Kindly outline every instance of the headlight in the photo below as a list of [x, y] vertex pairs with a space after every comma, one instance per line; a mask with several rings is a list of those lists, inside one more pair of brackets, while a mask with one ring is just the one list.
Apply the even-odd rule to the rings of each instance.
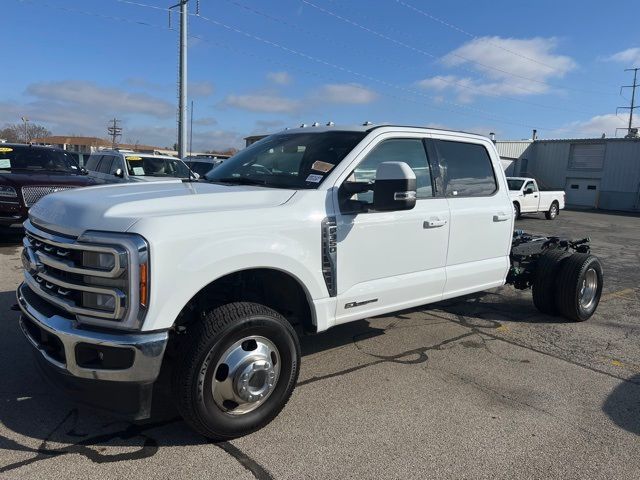
[[111, 311], [115, 310], [115, 297], [112, 295], [108, 295], [85, 292], [83, 292], [83, 307], [88, 308], [100, 310]]
[[12, 202], [12, 203], [17, 201], [17, 194], [16, 190], [12, 187], [10, 186], [0, 185], [0, 202], [3, 201], [8, 201]]
[[115, 267], [115, 263], [116, 259], [115, 255], [110, 253], [101, 253], [97, 252], [85, 251], [83, 254], [83, 266], [85, 267], [94, 268], [107, 271], [111, 270]]

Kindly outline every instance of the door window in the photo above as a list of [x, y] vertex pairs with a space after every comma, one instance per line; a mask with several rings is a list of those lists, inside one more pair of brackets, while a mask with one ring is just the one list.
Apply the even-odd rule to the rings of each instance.
[[113, 162], [114, 158], [113, 156], [103, 156], [101, 161], [99, 165], [98, 166], [98, 172], [103, 173], [110, 174], [111, 172], [111, 166]]
[[496, 192], [498, 188], [492, 165], [491, 159], [485, 147], [479, 144], [452, 141], [436, 140], [434, 143], [438, 153], [440, 166], [443, 171], [445, 182], [445, 193], [447, 197], [470, 197], [489, 196]]
[[86, 163], [86, 169], [90, 171], [97, 171], [97, 168], [100, 161], [102, 157], [101, 155], [91, 155]]
[[[382, 162], [399, 161], [407, 163], [415, 173], [417, 182], [417, 199], [433, 198], [432, 180], [426, 152], [422, 140], [418, 139], [393, 139], [384, 141], [374, 148], [354, 170], [347, 180], [349, 182], [375, 182], [376, 170]], [[373, 192], [369, 191], [353, 196], [358, 201], [370, 206], [373, 202]]]

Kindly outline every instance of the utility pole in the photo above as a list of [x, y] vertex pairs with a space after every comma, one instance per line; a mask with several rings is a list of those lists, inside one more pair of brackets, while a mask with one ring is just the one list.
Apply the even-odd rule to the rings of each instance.
[[24, 132], [25, 144], [28, 143], [29, 143], [28, 126], [29, 119], [25, 116], [22, 116], [21, 119], [23, 121], [24, 127]]
[[112, 139], [112, 148], [115, 149], [117, 145], [118, 138], [122, 136], [122, 129], [119, 125], [120, 120], [113, 118], [110, 122], [108, 126], [108, 133]]
[[615, 111], [622, 109], [629, 109], [629, 118], [626, 138], [633, 138], [638, 134], [633, 132], [634, 129], [632, 127], [634, 110], [640, 107], [635, 105], [635, 96], [636, 88], [640, 86], [637, 82], [637, 74], [640, 69], [639, 67], [633, 68], [625, 69], [625, 71], [633, 71], [634, 75], [633, 84], [631, 85], [621, 87], [621, 93], [624, 88], [632, 88], [632, 95], [629, 107], [620, 107]]
[[188, 12], [187, 5], [190, 0], [180, 0], [177, 4], [173, 5], [169, 9], [180, 7], [179, 61], [179, 77], [178, 84], [179, 93], [178, 118], [178, 154], [180, 158], [186, 157], [187, 123], [187, 37]]
[[192, 146], [193, 134], [193, 123], [194, 103], [192, 99], [191, 103], [190, 118], [190, 128], [189, 149], [189, 155], [193, 154]]

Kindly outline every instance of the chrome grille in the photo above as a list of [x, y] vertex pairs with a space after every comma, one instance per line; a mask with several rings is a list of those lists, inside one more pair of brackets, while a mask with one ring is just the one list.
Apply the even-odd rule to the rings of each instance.
[[[24, 269], [25, 281], [32, 291], [51, 304], [73, 315], [93, 317], [108, 320], [122, 320], [126, 312], [128, 279], [126, 273], [127, 253], [115, 247], [79, 244], [73, 239], [46, 234], [36, 230], [28, 221], [25, 227], [24, 247], [22, 258]], [[86, 252], [94, 252], [113, 256], [113, 266], [107, 270], [83, 265]], [[114, 299], [109, 307], [98, 308], [86, 306], [85, 297], [88, 293]]]
[[36, 203], [40, 199], [48, 194], [71, 189], [77, 187], [71, 186], [26, 186], [22, 188], [22, 194], [25, 206], [29, 207]]

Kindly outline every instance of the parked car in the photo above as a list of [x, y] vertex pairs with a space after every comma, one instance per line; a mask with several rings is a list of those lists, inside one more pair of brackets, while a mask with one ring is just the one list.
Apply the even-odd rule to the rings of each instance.
[[243, 150], [197, 182], [143, 183], [58, 193], [42, 199], [30, 212], [23, 256], [24, 281], [17, 290], [22, 329], [47, 373], [60, 385], [68, 386], [86, 401], [142, 419], [149, 415], [152, 392], [161, 370], [172, 376], [170, 390], [181, 415], [195, 430], [212, 439], [229, 439], [255, 431], [270, 422], [286, 404], [297, 382], [300, 365], [299, 333], [321, 333], [333, 326], [510, 284], [521, 289], [532, 287], [534, 303], [541, 311], [581, 322], [593, 316], [602, 292], [602, 268], [597, 258], [589, 254], [589, 239], [573, 240], [513, 233], [514, 213], [506, 178], [493, 142], [481, 136], [426, 128], [367, 125], [347, 128], [329, 127], [298, 128], [277, 133]]
[[23, 223], [27, 218], [28, 209], [44, 196], [50, 193], [73, 188], [97, 184], [96, 180], [87, 176], [87, 172], [78, 165], [73, 157], [67, 152], [57, 148], [19, 144], [1, 143], [0, 148], [0, 226], [4, 227], [21, 228]]
[[151, 181], [174, 179], [184, 179], [193, 177], [193, 174], [183, 161], [174, 157], [161, 155], [138, 153], [128, 150], [104, 150], [91, 154], [85, 166], [91, 176], [99, 179], [104, 182], [113, 183]]
[[228, 159], [229, 155], [213, 154], [211, 155], [205, 155], [189, 156], [184, 159], [185, 164], [193, 171], [201, 176], [205, 175], [212, 169], [218, 166]]
[[560, 212], [560, 210], [565, 208], [565, 192], [560, 190], [544, 190], [540, 189], [536, 180], [532, 178], [524, 177], [508, 177], [507, 180], [511, 197], [516, 215], [518, 219], [522, 213], [533, 213], [544, 212], [547, 219], [552, 221]]

